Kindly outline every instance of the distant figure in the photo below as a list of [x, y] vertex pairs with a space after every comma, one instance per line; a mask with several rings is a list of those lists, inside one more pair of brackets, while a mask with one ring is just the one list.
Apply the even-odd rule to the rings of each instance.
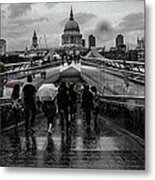
[[74, 120], [75, 119], [75, 115], [77, 108], [77, 94], [74, 89], [74, 84], [71, 84], [69, 90], [69, 110], [71, 123], [73, 119]]
[[93, 109], [93, 98], [94, 98], [92, 93], [90, 92], [88, 84], [87, 86], [85, 86], [82, 96], [82, 107], [84, 111], [86, 116], [87, 128], [87, 129], [90, 134], [91, 126], [90, 128], [91, 124], [91, 112]]
[[65, 57], [64, 52], [61, 56], [62, 64], [63, 67], [64, 65], [65, 61], [64, 63]]
[[62, 127], [62, 134], [64, 134], [65, 126], [66, 123], [66, 132], [68, 136], [69, 132], [69, 125], [70, 127], [68, 116], [69, 99], [68, 92], [66, 85], [66, 83], [64, 82], [62, 82], [58, 90], [57, 100], [58, 110], [60, 115], [60, 119]]
[[130, 95], [131, 89], [131, 88], [128, 82], [124, 84], [124, 89], [123, 90], [125, 95]]
[[100, 105], [99, 96], [97, 92], [97, 89], [94, 85], [91, 89], [92, 92], [94, 97], [93, 100], [93, 105], [94, 103], [93, 109], [94, 123], [94, 129], [96, 133], [98, 132], [99, 128], [98, 121], [99, 107]]
[[32, 83], [32, 78], [33, 77], [29, 76], [27, 78], [27, 83], [24, 85], [23, 90], [23, 99], [24, 103], [25, 117], [25, 125], [26, 135], [30, 134], [29, 133], [30, 131], [33, 135], [34, 131], [34, 125], [36, 113], [36, 91], [35, 87]]
[[13, 89], [13, 91], [11, 97], [12, 104], [13, 116], [14, 123], [15, 127], [15, 131], [17, 132], [19, 119], [20, 117], [20, 107], [21, 109], [20, 100], [20, 88], [19, 84], [16, 84]]
[[52, 134], [53, 130], [53, 124], [56, 113], [56, 110], [55, 99], [53, 100], [47, 100], [42, 102], [43, 112], [44, 112], [46, 117], [47, 117], [48, 123], [47, 121], [48, 133], [51, 134]]

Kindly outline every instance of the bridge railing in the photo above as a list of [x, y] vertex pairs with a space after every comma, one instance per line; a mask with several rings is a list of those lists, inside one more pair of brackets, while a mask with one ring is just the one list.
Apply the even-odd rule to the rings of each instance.
[[[0, 104], [0, 128], [1, 132], [4, 128], [6, 128], [15, 124], [13, 116], [13, 112], [11, 103], [2, 103], [4, 104]], [[19, 122], [23, 120], [22, 118], [19, 118]]]
[[[81, 63], [85, 65], [97, 67], [100, 67], [101, 69], [104, 68], [111, 69], [111, 67], [113, 71], [118, 71], [118, 68], [120, 72], [125, 73], [128, 75], [132, 75], [145, 76], [145, 73], [140, 71], [139, 67], [141, 66], [145, 67], [144, 66], [143, 64], [145, 63], [139, 63], [139, 65], [137, 61], [137, 64], [135, 61], [135, 66], [138, 67], [137, 71], [133, 70], [134, 64], [133, 62], [130, 66], [133, 67], [129, 70], [124, 67], [122, 68], [120, 65], [119, 68], [116, 64], [118, 63], [119, 65], [119, 60], [115, 60], [115, 63], [111, 63], [111, 66], [110, 64], [110, 59], [108, 63], [108, 60], [104, 61], [104, 60], [100, 58], [91, 57], [85, 58], [87, 57], [81, 57]], [[122, 63], [121, 63], [122, 65], [124, 64]]]
[[106, 117], [112, 123], [140, 137], [144, 139], [145, 137], [145, 98], [143, 97], [135, 97], [127, 96], [129, 97], [113, 96], [101, 96], [100, 99], [100, 110], [101, 116]]
[[11, 76], [11, 77], [15, 75], [19, 75], [20, 78], [22, 76], [20, 75], [25, 75], [27, 72], [27, 74], [40, 73], [42, 69], [43, 71], [44, 69], [58, 66], [61, 64], [61, 61], [56, 61], [58, 62], [54, 62], [42, 65], [41, 66], [31, 67], [27, 69], [15, 70], [12, 72], [6, 72], [0, 73], [0, 77], [2, 77], [6, 79]]
[[[100, 115], [106, 119], [109, 119], [110, 122], [122, 128], [123, 129], [128, 131], [144, 139], [145, 135], [145, 97], [124, 96], [116, 95], [108, 95], [106, 96], [100, 95]], [[0, 124], [1, 130], [6, 128], [12, 125], [14, 125], [13, 115], [11, 103], [11, 99], [7, 98], [1, 98], [0, 101]], [[21, 109], [19, 114], [20, 118], [19, 119], [19, 123], [23, 121], [24, 117], [23, 110]], [[100, 123], [100, 128], [104, 128], [104, 123], [101, 118]], [[40, 113], [38, 110], [38, 114]]]
[[[2, 100], [2, 97], [0, 100], [0, 131], [9, 130], [13, 128], [14, 128], [15, 122], [16, 120], [14, 118], [14, 112], [12, 108], [12, 106], [11, 99], [7, 98], [9, 99], [6, 98]], [[24, 106], [23, 106], [21, 102], [21, 107], [18, 111], [18, 115], [17, 113], [18, 119], [18, 126], [20, 123], [24, 124], [25, 122]], [[36, 119], [41, 115], [43, 114], [42, 111], [38, 105], [37, 108], [38, 106], [36, 113]]]
[[[122, 78], [124, 81], [125, 79], [135, 84], [140, 85], [144, 87], [145, 83], [145, 74], [137, 72], [130, 71], [123, 69], [120, 70], [112, 68], [113, 67], [107, 67], [103, 62], [103, 64], [99, 64], [95, 62], [95, 59], [94, 62], [87, 60], [89, 61], [83, 60], [81, 60], [81, 63], [84, 65], [98, 68], [98, 72], [103, 73], [106, 77], [106, 73], [117, 77], [120, 78]], [[110, 89], [110, 87], [107, 88]], [[88, 77], [88, 72], [87, 75]], [[84, 72], [83, 73], [84, 75]], [[108, 84], [107, 85], [108, 87]]]

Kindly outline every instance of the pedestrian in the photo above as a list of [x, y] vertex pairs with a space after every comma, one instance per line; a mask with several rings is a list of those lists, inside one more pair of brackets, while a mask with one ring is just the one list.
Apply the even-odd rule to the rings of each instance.
[[93, 96], [92, 92], [90, 92], [88, 84], [87, 86], [85, 86], [82, 96], [82, 107], [86, 117], [87, 126], [87, 130], [89, 134], [91, 131], [91, 113], [93, 109]]
[[70, 121], [72, 122], [75, 118], [75, 116], [77, 108], [77, 94], [74, 89], [74, 84], [70, 84], [69, 93], [69, 107]]
[[51, 100], [53, 99], [49, 100], [51, 99], [47, 100], [43, 100], [42, 102], [43, 112], [44, 112], [47, 119], [47, 123], [48, 131], [49, 134], [52, 134], [53, 130], [53, 126], [54, 120], [56, 113], [56, 108], [55, 99]]
[[33, 134], [35, 132], [34, 129], [34, 125], [36, 113], [36, 91], [35, 87], [32, 83], [32, 77], [30, 74], [27, 78], [27, 83], [24, 85], [23, 90], [23, 99], [24, 103], [25, 119], [25, 126], [26, 136], [30, 134], [29, 133]]
[[64, 132], [65, 130], [65, 124], [66, 126], [66, 132], [68, 137], [69, 131], [69, 125], [70, 127], [69, 123], [68, 114], [69, 101], [68, 90], [66, 86], [66, 83], [64, 82], [63, 81], [60, 85], [59, 90], [58, 88], [57, 100], [58, 110], [60, 115], [60, 119], [62, 127], [62, 134], [66, 133]]
[[20, 88], [19, 84], [16, 84], [13, 89], [13, 91], [11, 97], [12, 104], [13, 118], [15, 130], [16, 133], [18, 129], [18, 123], [20, 119], [19, 120], [20, 116], [21, 105], [20, 102]]
[[97, 90], [98, 89], [94, 86], [92, 86], [91, 90], [92, 92], [94, 97], [93, 98], [93, 109], [94, 123], [94, 131], [97, 133], [99, 129], [98, 121], [98, 117], [100, 104], [99, 96]]
[[125, 82], [127, 83], [124, 83], [123, 90], [124, 95], [130, 95], [131, 91], [131, 86], [130, 88], [129, 82]]

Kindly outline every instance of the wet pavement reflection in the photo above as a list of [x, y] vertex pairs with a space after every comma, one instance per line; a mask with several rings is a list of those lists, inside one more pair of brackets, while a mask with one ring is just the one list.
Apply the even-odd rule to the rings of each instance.
[[93, 123], [91, 129], [87, 132], [86, 126], [86, 122], [82, 118], [82, 116], [79, 112], [79, 114], [71, 125], [68, 136], [61, 133], [61, 128], [59, 119], [56, 119], [54, 127], [53, 135], [48, 135], [47, 130], [47, 125], [46, 118], [37, 119], [36, 126], [36, 133], [30, 136], [25, 137], [24, 132], [24, 127], [20, 127], [19, 132], [15, 132], [14, 130], [7, 132], [1, 134], [1, 165], [4, 166], [28, 167], [67, 168], [84, 168], [107, 169], [144, 169], [145, 160], [144, 157], [144, 148], [139, 143], [129, 136], [120, 132], [107, 124], [102, 122], [102, 127], [97, 133], [93, 129]]

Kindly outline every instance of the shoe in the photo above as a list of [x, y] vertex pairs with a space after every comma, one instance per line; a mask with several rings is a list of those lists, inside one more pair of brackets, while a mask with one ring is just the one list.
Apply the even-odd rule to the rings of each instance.
[[50, 122], [48, 130], [49, 135], [50, 133], [51, 135], [53, 131], [52, 127], [52, 124]]

